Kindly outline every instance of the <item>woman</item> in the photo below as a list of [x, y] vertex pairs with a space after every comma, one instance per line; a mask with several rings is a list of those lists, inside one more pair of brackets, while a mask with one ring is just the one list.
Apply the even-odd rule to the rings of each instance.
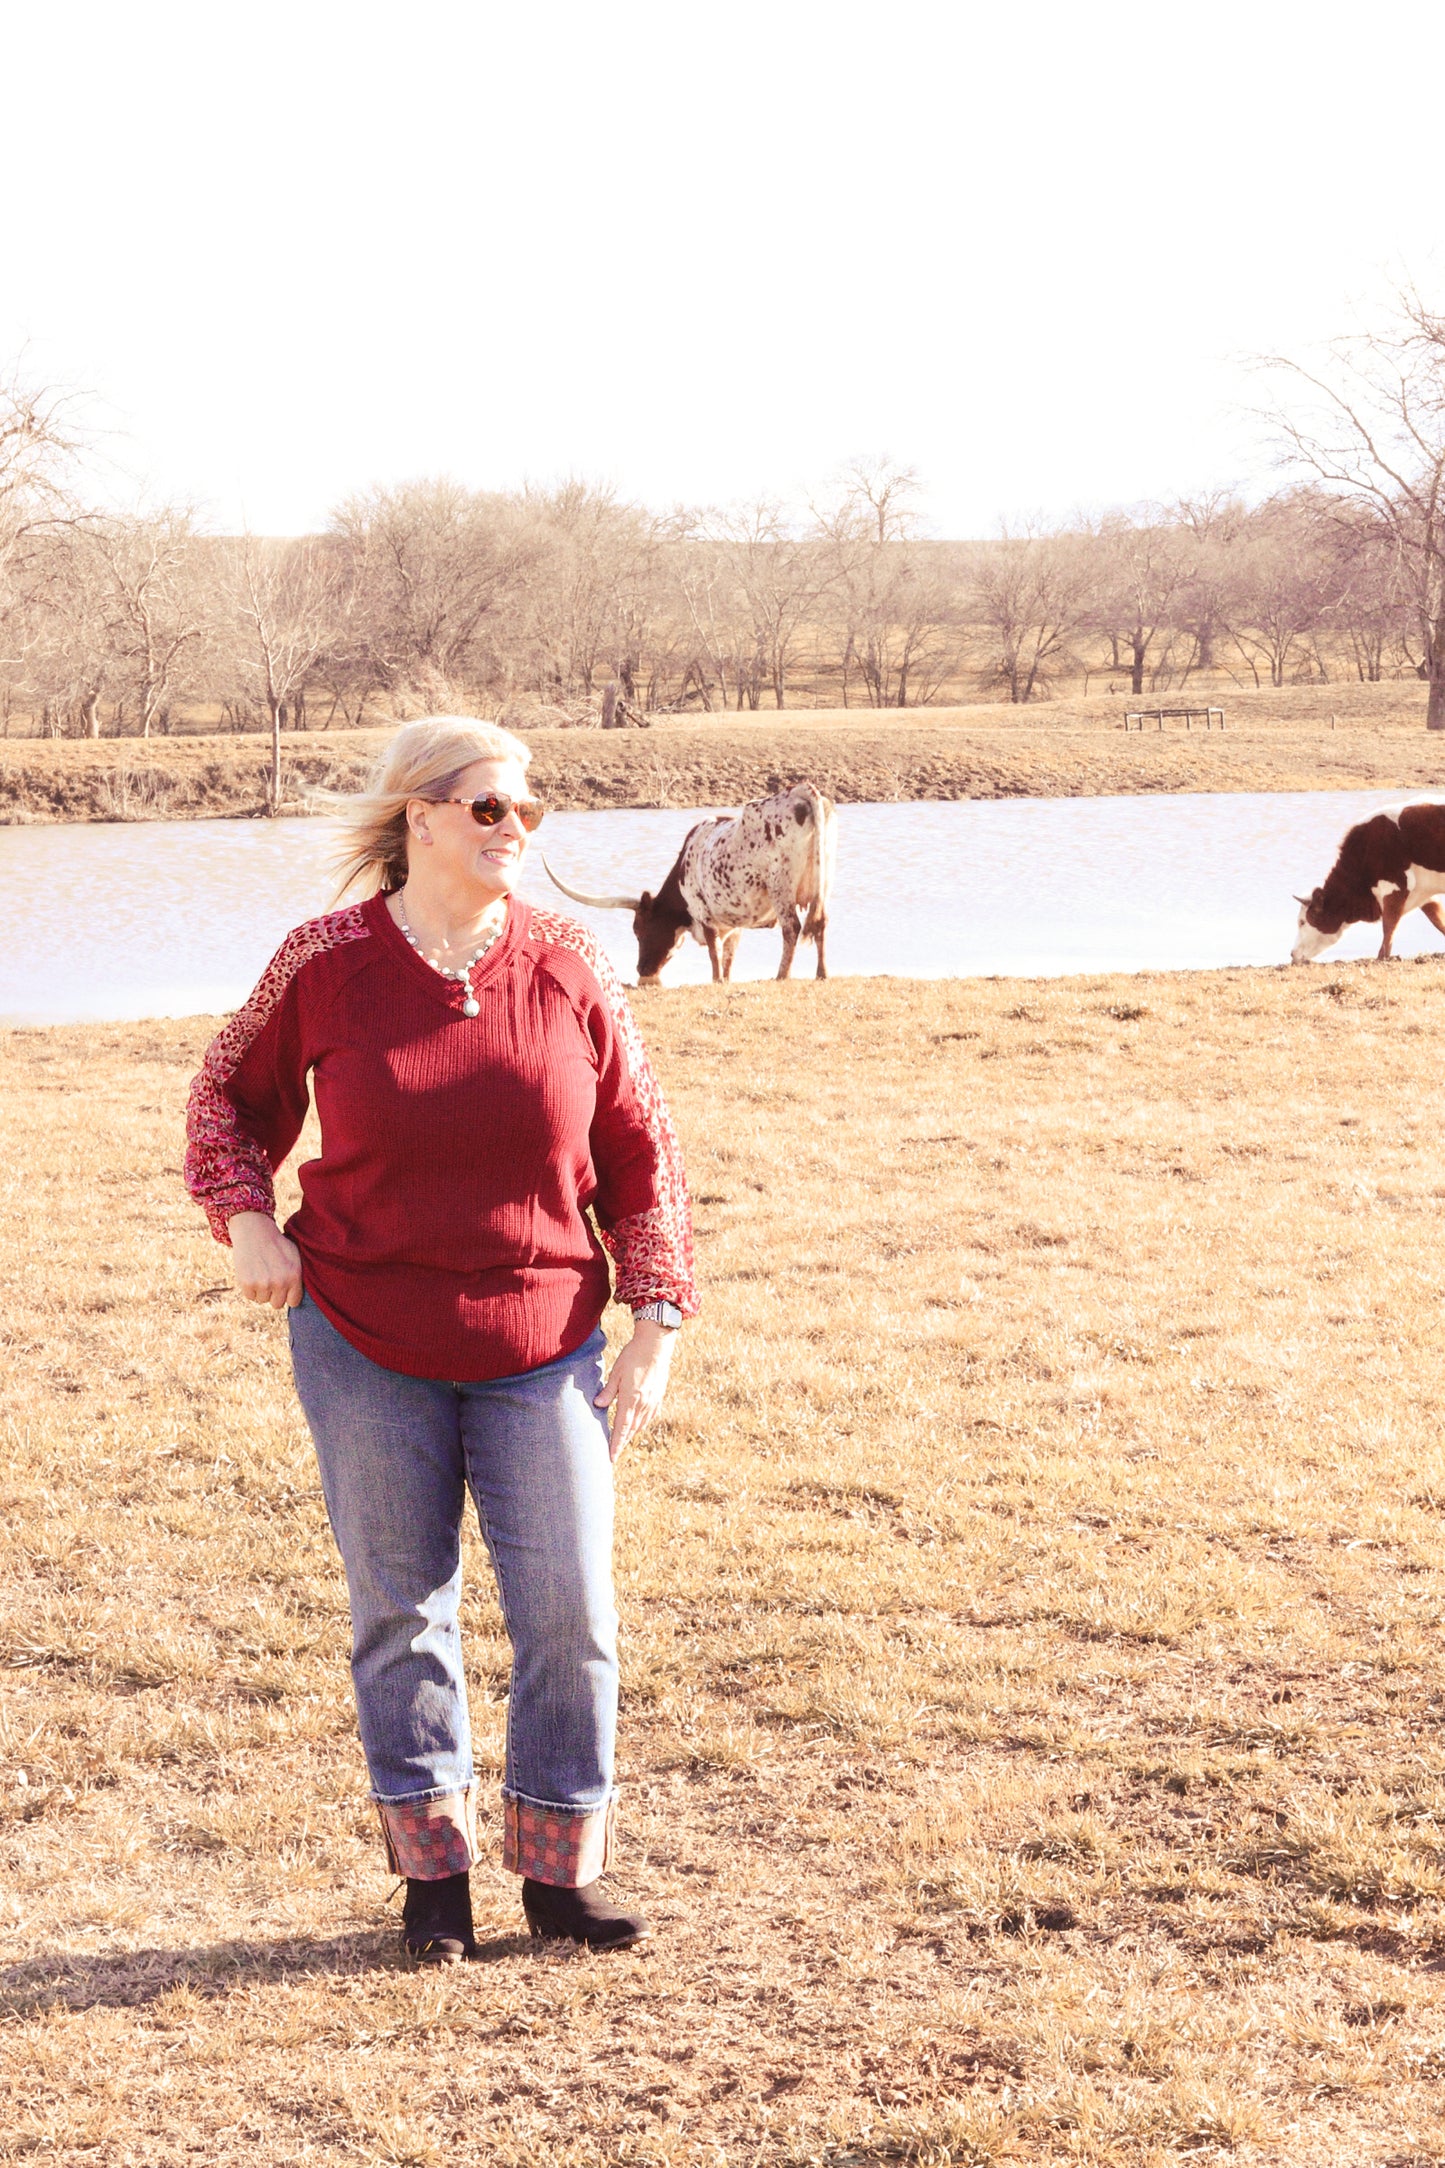
[[[542, 806], [526, 794], [527, 747], [492, 725], [444, 716], [406, 725], [389, 745], [369, 793], [344, 802], [344, 885], [369, 897], [293, 931], [248, 1002], [213, 1043], [191, 1091], [187, 1183], [232, 1253], [241, 1294], [289, 1313], [292, 1361], [349, 1587], [359, 1725], [392, 1870], [406, 1879], [403, 1944], [422, 1963], [456, 1963], [475, 1951], [468, 1876], [477, 1855], [475, 1787], [458, 1628], [461, 1517], [470, 1488], [491, 1558], [513, 1656], [503, 1792], [504, 1863], [519, 1876], [531, 1931], [607, 1948], [637, 1943], [647, 1929], [601, 1894], [613, 1830], [617, 1660], [611, 1573], [612, 1463], [659, 1411], [677, 1326], [695, 1310], [690, 1212], [677, 1138], [619, 983], [593, 936], [573, 920], [521, 903], [515, 889]], [[307, 1108], [313, 1076], [322, 1150], [299, 1169], [304, 1202], [281, 1232], [274, 1219], [272, 1175], [296, 1142]], [[604, 1243], [617, 1264], [617, 1299], [634, 1310], [633, 1334], [603, 1384], [601, 1316], [611, 1290]]]

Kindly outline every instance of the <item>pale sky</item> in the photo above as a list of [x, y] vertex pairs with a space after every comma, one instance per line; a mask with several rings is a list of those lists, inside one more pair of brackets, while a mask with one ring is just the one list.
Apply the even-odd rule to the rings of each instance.
[[219, 526], [304, 532], [353, 488], [443, 471], [483, 488], [583, 474], [659, 506], [805, 492], [854, 454], [886, 452], [919, 468], [935, 533], [982, 534], [1020, 512], [1056, 515], [1211, 486], [1269, 484], [1246, 358], [1264, 349], [1299, 353], [1378, 315], [1405, 274], [1445, 305], [1439, 161], [1429, 89], [1445, 56], [1445, 8], [1423, 5], [1221, 0], [1211, 7], [836, 0], [647, 0], [285, 1], [249, 5], [51, 0], [7, 15], [0, 354], [102, 396], [114, 458], [155, 493], [192, 499]]

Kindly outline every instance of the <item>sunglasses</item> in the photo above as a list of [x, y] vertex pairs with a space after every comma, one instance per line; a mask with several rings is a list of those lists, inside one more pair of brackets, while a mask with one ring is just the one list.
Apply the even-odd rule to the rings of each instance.
[[475, 822], [482, 827], [492, 827], [501, 823], [510, 812], [515, 812], [524, 830], [529, 834], [536, 831], [545, 815], [545, 804], [537, 799], [514, 799], [502, 793], [490, 793], [472, 798], [451, 798], [435, 802], [467, 806]]

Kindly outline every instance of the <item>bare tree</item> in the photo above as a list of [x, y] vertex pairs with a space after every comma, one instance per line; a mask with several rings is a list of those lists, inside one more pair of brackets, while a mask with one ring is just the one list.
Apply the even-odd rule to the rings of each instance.
[[882, 459], [854, 462], [843, 474], [841, 488], [831, 505], [815, 510], [817, 555], [825, 576], [817, 592], [827, 598], [840, 642], [843, 701], [848, 706], [851, 680], [861, 678], [870, 706], [902, 707], [928, 700], [951, 671], [956, 654], [952, 631], [956, 612], [940, 559], [918, 537], [918, 479], [913, 470]]
[[1266, 679], [1274, 688], [1284, 686], [1296, 672], [1296, 658], [1303, 649], [1313, 656], [1316, 670], [1321, 666], [1313, 638], [1327, 621], [1334, 593], [1328, 544], [1319, 503], [1312, 492], [1300, 491], [1273, 498], [1253, 512], [1235, 545], [1228, 635], [1258, 685]]
[[1328, 555], [1328, 621], [1362, 682], [1381, 682], [1389, 669], [1408, 657], [1411, 617], [1408, 593], [1398, 551], [1389, 534], [1372, 517], [1359, 515], [1355, 507], [1345, 504], [1324, 525], [1324, 545]]
[[1043, 691], [1069, 660], [1072, 644], [1086, 624], [1095, 595], [1095, 570], [1085, 538], [1076, 533], [1029, 530], [1015, 536], [1005, 530], [1000, 542], [975, 552], [969, 614], [985, 629], [992, 648], [990, 680], [1006, 689], [1011, 703], [1024, 704]]
[[72, 723], [82, 736], [100, 738], [103, 726], [102, 704], [116, 692], [119, 661], [114, 640], [114, 598], [104, 562], [83, 520], [61, 522], [29, 551], [24, 585], [31, 636], [29, 674], [47, 709]]
[[712, 711], [715, 688], [721, 707], [757, 705], [763, 673], [744, 592], [736, 576], [736, 567], [729, 549], [708, 532], [705, 519], [698, 524], [705, 530], [692, 536], [673, 557], [675, 576], [693, 636], [685, 680], [694, 683], [706, 710]]
[[1137, 696], [1145, 690], [1145, 675], [1158, 660], [1158, 645], [1178, 628], [1177, 608], [1188, 578], [1188, 560], [1177, 528], [1160, 506], [1146, 506], [1110, 515], [1101, 522], [1090, 556], [1098, 593], [1091, 615], [1095, 627], [1111, 639], [1117, 664], [1129, 670], [1131, 692]]
[[71, 403], [65, 393], [30, 383], [15, 364], [0, 377], [0, 566], [26, 535], [73, 510], [72, 481], [81, 440], [71, 418]]
[[1215, 670], [1217, 644], [1226, 634], [1236, 553], [1248, 516], [1244, 503], [1229, 492], [1220, 491], [1178, 500], [1169, 510], [1184, 558], [1184, 579], [1173, 606], [1178, 629], [1190, 636], [1194, 649], [1182, 672], [1185, 680], [1196, 670]]
[[638, 704], [638, 680], [658, 599], [660, 554], [670, 523], [618, 499], [615, 493], [575, 479], [552, 491], [528, 491], [523, 501], [531, 522], [525, 598], [513, 667], [539, 698], [564, 708], [590, 702], [600, 681], [616, 681], [626, 706]]
[[1418, 631], [1422, 672], [1428, 684], [1427, 728], [1445, 730], [1445, 316], [1430, 309], [1412, 289], [1400, 295], [1396, 321], [1388, 331], [1335, 342], [1328, 373], [1316, 373], [1285, 357], [1270, 357], [1267, 365], [1284, 372], [1305, 401], [1304, 412], [1278, 409], [1271, 416], [1292, 460], [1373, 521], [1394, 545]]
[[402, 692], [425, 681], [429, 688], [489, 684], [498, 676], [501, 658], [536, 542], [530, 521], [519, 499], [475, 493], [447, 479], [370, 490], [344, 504], [333, 517], [331, 538], [354, 596], [354, 620], [362, 646], [356, 662], [379, 686]]
[[789, 672], [799, 637], [816, 619], [819, 601], [827, 583], [827, 569], [818, 546], [798, 534], [778, 499], [761, 498], [726, 513], [707, 516], [701, 528], [722, 546], [748, 629], [750, 704], [757, 707], [764, 687], [771, 691], [776, 709], [786, 708]]
[[206, 565], [191, 513], [185, 508], [167, 507], [151, 512], [89, 519], [75, 527], [77, 546], [92, 552], [102, 593], [110, 651], [144, 737], [149, 737], [179, 688], [184, 665], [199, 650], [212, 605]]
[[334, 630], [335, 561], [316, 541], [268, 541], [246, 534], [229, 554], [227, 588], [236, 631], [235, 662], [240, 681], [265, 712], [272, 742], [267, 791], [267, 812], [274, 815], [282, 803], [281, 732], [311, 675], [326, 652]]
[[9, 685], [24, 684], [29, 659], [45, 618], [43, 592], [55, 567], [54, 553], [45, 547], [75, 510], [76, 469], [82, 442], [68, 395], [30, 381], [17, 362], [0, 374], [0, 670]]

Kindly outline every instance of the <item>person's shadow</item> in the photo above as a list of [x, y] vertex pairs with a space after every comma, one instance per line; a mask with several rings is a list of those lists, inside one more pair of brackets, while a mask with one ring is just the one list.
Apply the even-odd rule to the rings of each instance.
[[[147, 1948], [89, 1956], [76, 1952], [53, 1952], [0, 1968], [0, 2015], [21, 2018], [47, 2010], [142, 2006], [181, 1986], [203, 1997], [218, 1997], [239, 1984], [292, 1981], [311, 1976], [338, 1976], [416, 1970], [401, 1952], [395, 1927], [344, 1934], [324, 1939], [286, 1938], [274, 1942], [230, 1941], [193, 1947]], [[538, 1953], [541, 1946], [525, 1934], [496, 1938], [479, 1944], [474, 1962], [489, 1963]], [[467, 1968], [457, 1968], [445, 1977], [463, 1976]]]

